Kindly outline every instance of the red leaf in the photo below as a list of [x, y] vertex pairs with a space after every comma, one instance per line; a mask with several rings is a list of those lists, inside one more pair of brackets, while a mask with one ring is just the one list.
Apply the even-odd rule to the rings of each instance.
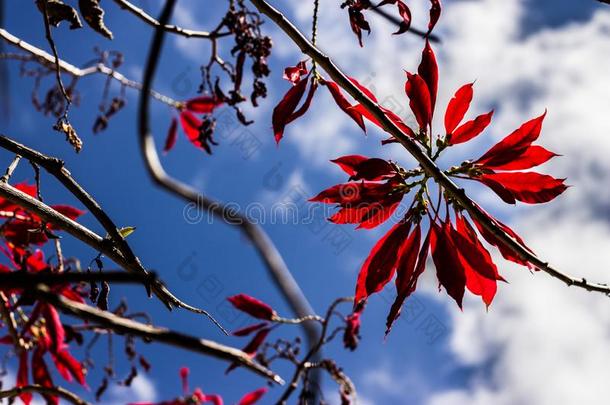
[[525, 123], [519, 128], [505, 138], [490, 149], [474, 163], [484, 166], [489, 165], [490, 167], [503, 165], [509, 163], [514, 160], [519, 156], [539, 137], [546, 113]]
[[51, 209], [52, 208], [67, 217], [72, 220], [75, 220], [84, 214], [85, 212], [74, 207], [67, 205], [51, 205]]
[[357, 165], [369, 159], [370, 158], [360, 155], [346, 155], [330, 161], [340, 166], [343, 171], [349, 175], [352, 176], [356, 174], [356, 169]]
[[[29, 385], [28, 384], [28, 352], [23, 349], [19, 355], [19, 366], [16, 379], [16, 386], [17, 388]], [[25, 405], [29, 405], [32, 399], [32, 393], [21, 393], [19, 396]]]
[[202, 124], [202, 121], [189, 111], [185, 110], [180, 113], [181, 125], [188, 139], [197, 146], [200, 146], [195, 142], [198, 142], [199, 137], [200, 133], [200, 128]]
[[284, 69], [283, 79], [290, 81], [294, 85], [298, 83], [301, 78], [308, 73], [306, 65], [306, 61], [301, 61], [295, 66], [291, 66]]
[[335, 102], [339, 107], [342, 110], [354, 120], [362, 130], [366, 132], [366, 129], [362, 115], [352, 108], [353, 107], [351, 103], [347, 101], [340, 88], [336, 83], [329, 81], [321, 81], [321, 83], [327, 87], [333, 98]]
[[495, 170], [505, 170], [509, 171], [516, 170], [524, 170], [538, 166], [559, 155], [549, 151], [542, 146], [532, 145], [525, 150], [522, 154], [516, 157], [511, 161], [507, 163], [495, 166], [487, 164], [486, 163], [485, 168]]
[[[193, 396], [196, 396], [199, 400], [201, 404], [204, 404], [209, 402], [213, 404], [214, 405], [223, 405], [223, 400], [221, 396], [214, 394], [212, 394], [204, 395], [198, 387], [193, 393]], [[169, 404], [172, 405], [174, 404]]]
[[[35, 185], [30, 185], [25, 182], [14, 185], [14, 187], [19, 190], [32, 197], [37, 198], [37, 189]], [[24, 209], [22, 207], [9, 201], [4, 198], [0, 197], [0, 211], [6, 211], [11, 212]]]
[[456, 248], [451, 239], [452, 225], [448, 221], [439, 226], [434, 222], [431, 223], [431, 248], [433, 261], [436, 268], [439, 284], [443, 286], [447, 292], [456, 302], [461, 309], [466, 282], [465, 270], [460, 260]]
[[306, 89], [308, 80], [304, 78], [288, 90], [282, 99], [274, 109], [272, 116], [272, 122], [275, 140], [277, 144], [282, 139], [284, 130], [290, 119], [297, 107]]
[[452, 133], [447, 136], [448, 144], [454, 145], [466, 142], [472, 139], [482, 133], [487, 127], [490, 123], [494, 112], [493, 110], [488, 113], [481, 115], [472, 120], [465, 123], [459, 127]]
[[275, 311], [268, 305], [259, 300], [245, 294], [240, 294], [228, 298], [228, 301], [236, 308], [258, 319], [271, 320], [277, 315]]
[[364, 214], [360, 220], [360, 224], [356, 229], [371, 229], [385, 222], [389, 218], [391, 217], [398, 207], [404, 195], [400, 193], [396, 193], [377, 203], [371, 204], [371, 208]]
[[248, 393], [241, 398], [237, 404], [238, 405], [251, 405], [255, 403], [267, 392], [268, 388], [266, 387], [262, 387], [252, 392]]
[[[257, 333], [250, 341], [242, 350], [251, 357], [255, 356], [259, 348], [263, 343], [271, 330], [270, 328], [265, 328], [258, 331]], [[236, 368], [239, 367], [239, 363], [235, 362], [229, 366], [225, 372], [227, 374]]]
[[345, 205], [350, 205], [365, 203], [379, 203], [378, 200], [384, 197], [393, 190], [394, 185], [387, 183], [359, 182], [350, 182], [348, 183], [338, 184], [322, 191], [316, 196], [308, 200], [311, 202], [334, 203]]
[[262, 322], [260, 323], [259, 323], [244, 327], [234, 331], [231, 333], [234, 337], [235, 336], [241, 337], [250, 335], [251, 333], [259, 330], [267, 326], [269, 324], [266, 322]]
[[[531, 264], [519, 256], [503, 242], [498, 239], [494, 234], [490, 232], [477, 220], [474, 217], [473, 220], [479, 232], [487, 242], [497, 248], [505, 259], [530, 268], [534, 268]], [[484, 214], [489, 220], [531, 252], [533, 251], [527, 247], [527, 246], [521, 237], [509, 227], [489, 214], [479, 206], [475, 204], [482, 214]]]
[[430, 116], [432, 120], [434, 112], [438, 88], [438, 67], [435, 55], [429, 42], [426, 38], [425, 48], [422, 52], [422, 57], [421, 62], [418, 68], [418, 72], [427, 85], [429, 91], [431, 110]]
[[242, 350], [244, 352], [251, 356], [254, 356], [264, 341], [271, 330], [270, 328], [266, 328], [259, 331], [253, 338]]
[[398, 254], [399, 256], [397, 267], [396, 287], [397, 291], [397, 297], [391, 308], [390, 312], [387, 317], [386, 324], [386, 335], [390, 332], [393, 322], [398, 316], [404, 300], [414, 291], [419, 275], [415, 273], [416, 266], [418, 258], [418, 252], [420, 252], [421, 232], [420, 224], [418, 223], [414, 230], [406, 241], [402, 245]]
[[432, 112], [431, 107], [431, 99], [427, 84], [421, 76], [417, 74], [412, 74], [407, 72], [407, 81], [405, 84], [405, 91], [410, 100], [409, 105], [415, 116], [421, 130], [425, 130], [430, 125]]
[[[345, 188], [338, 191], [346, 200], [341, 203], [341, 209], [328, 219], [335, 224], [360, 224], [357, 229], [371, 229], [379, 225], [384, 222], [394, 213], [403, 197], [403, 193], [396, 193], [384, 196], [378, 200], [376, 198], [364, 196], [367, 191], [357, 191], [361, 186], [370, 184], [349, 183], [343, 186], [356, 186], [359, 188], [351, 194], [352, 188]], [[386, 189], [385, 184], [372, 183], [372, 185], [378, 186]]]
[[286, 124], [290, 123], [304, 115], [308, 110], [311, 104], [314, 95], [318, 85], [317, 82], [312, 82], [305, 100], [301, 107], [290, 116]]
[[456, 213], [457, 230], [452, 228], [452, 238], [455, 245], [458, 249], [461, 261], [466, 271], [466, 286], [473, 294], [481, 296], [485, 304], [489, 307], [494, 297], [497, 290], [496, 280], [504, 280], [499, 274], [496, 265], [494, 264], [490, 254], [480, 242], [474, 230], [461, 214]]
[[[414, 137], [415, 135], [412, 129], [405, 124], [400, 117], [391, 111], [383, 107], [379, 106], [379, 107], [390, 120], [405, 134], [410, 137]], [[362, 104], [357, 104], [350, 108], [369, 120], [374, 124], [380, 128], [385, 130], [381, 124], [376, 117], [371, 114]]]
[[176, 142], [177, 138], [177, 118], [173, 117], [169, 128], [168, 131], [163, 151], [165, 153], [169, 152], [174, 146]]
[[222, 101], [210, 96], [199, 96], [186, 101], [185, 105], [186, 109], [195, 113], [207, 114], [212, 113], [215, 108], [222, 105]]
[[359, 81], [352, 77], [348, 77], [349, 80], [362, 92], [370, 99], [374, 102], [377, 103], [378, 101], [376, 97], [372, 92], [372, 91], [360, 83], [359, 82]]
[[447, 108], [444, 119], [446, 133], [447, 135], [451, 134], [463, 119], [470, 106], [473, 96], [473, 83], [465, 85], [458, 89], [453, 97], [450, 101]]
[[50, 348], [51, 352], [56, 353], [63, 347], [63, 343], [65, 339], [65, 332], [58, 313], [56, 309], [50, 304], [46, 303], [41, 303], [41, 315], [46, 321], [45, 325], [49, 335], [51, 345]]
[[[32, 359], [32, 365], [33, 381], [38, 384], [44, 387], [51, 388], [53, 387], [53, 382], [51, 376], [45, 363], [43, 357], [44, 352], [38, 347], [34, 352]], [[47, 404], [51, 404], [55, 405], [59, 404], [59, 397], [52, 395], [43, 395], [47, 402]]]
[[398, 252], [401, 245], [409, 236], [409, 232], [411, 227], [411, 221], [406, 220], [394, 225], [375, 245], [369, 254], [360, 271], [357, 282], [354, 306], [358, 306], [371, 295], [381, 290], [393, 277], [398, 259]]
[[182, 390], [184, 394], [186, 394], [190, 391], [189, 388], [188, 377], [190, 373], [190, 369], [187, 367], [181, 367], [179, 371], [179, 373], [182, 385]]
[[507, 201], [506, 195], [510, 195], [513, 199], [532, 204], [540, 203], [544, 203], [552, 200], [565, 191], [567, 187], [564, 183], [565, 179], [556, 179], [550, 176], [532, 172], [511, 172], [509, 173], [501, 173], [483, 174], [477, 179], [487, 185], [503, 199], [510, 204], [510, 197]]
[[337, 164], [350, 176], [350, 180], [359, 180], [378, 181], [388, 177], [394, 176], [396, 173], [394, 166], [384, 159], [376, 158], [369, 158], [359, 155], [349, 155], [330, 161]]
[[84, 371], [83, 365], [70, 354], [66, 349], [63, 349], [52, 355], [52, 357], [55, 363], [56, 367], [60, 373], [67, 381], [71, 381], [71, 377], [74, 377], [82, 386], [86, 386], [85, 376]]
[[502, 200], [508, 204], [515, 204], [516, 202], [515, 196], [502, 185], [493, 179], [488, 177], [480, 176], [477, 180], [484, 184], [497, 194]]
[[410, 28], [411, 22], [411, 13], [408, 7], [403, 1], [399, 0], [384, 0], [376, 7], [379, 7], [388, 4], [396, 4], [402, 21], [400, 21], [399, 28], [393, 35], [397, 35], [406, 32]]
[[438, 21], [440, 17], [441, 11], [441, 5], [440, 0], [430, 0], [431, 1], [430, 16], [430, 20], [428, 26], [428, 34], [433, 30]]

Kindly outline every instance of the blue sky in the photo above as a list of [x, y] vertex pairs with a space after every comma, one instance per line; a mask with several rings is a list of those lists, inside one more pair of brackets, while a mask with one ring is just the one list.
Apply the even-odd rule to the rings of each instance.
[[[610, 195], [601, 187], [609, 172], [608, 111], [610, 11], [594, 1], [448, 1], [437, 32], [445, 41], [436, 47], [441, 67], [440, 109], [459, 85], [477, 79], [472, 114], [495, 108], [497, 113], [487, 139], [465, 145], [440, 163], [448, 165], [473, 157], [526, 120], [550, 109], [541, 142], [564, 155], [559, 162], [545, 166], [543, 171], [567, 177], [574, 187], [556, 202], [540, 207], [505, 207], [490, 193], [469, 184], [475, 198], [522, 233], [535, 249], [567, 272], [608, 282], [610, 274], [597, 264], [606, 262], [610, 231], [605, 221]], [[326, 349], [355, 381], [364, 404], [567, 403], [582, 396], [593, 405], [608, 390], [600, 383], [610, 376], [607, 330], [610, 320], [605, 298], [570, 290], [543, 274], [532, 274], [499, 261], [510, 284], [502, 286], [488, 314], [480, 300], [468, 301], [462, 313], [444, 293], [438, 295], [431, 267], [410, 303], [412, 316], [403, 318], [384, 342], [383, 333], [390, 291], [370, 300], [363, 319], [363, 340], [357, 352], [348, 353], [338, 344]], [[64, 158], [72, 173], [97, 199], [118, 224], [138, 227], [129, 240], [145, 265], [157, 271], [176, 294], [195, 305], [211, 310], [230, 329], [244, 324], [245, 318], [228, 317], [223, 298], [241, 292], [256, 296], [286, 315], [290, 314], [253, 249], [235, 229], [206, 218], [185, 219], [186, 204], [154, 187], [145, 173], [137, 145], [135, 117], [138, 93], [127, 89], [128, 104], [100, 135], [90, 133], [104, 84], [103, 77], [88, 77], [78, 84], [82, 104], [72, 110], [71, 120], [84, 141], [83, 151], [77, 156], [52, 128], [53, 120], [31, 109], [32, 79], [19, 77], [19, 65], [10, 62], [10, 119], [0, 122], [4, 134], [47, 153]], [[309, 114], [288, 128], [282, 145], [276, 148], [270, 128], [270, 112], [288, 86], [280, 78], [282, 68], [303, 58], [282, 33], [267, 23], [265, 28], [275, 39], [269, 95], [259, 108], [246, 113], [257, 121], [251, 127], [219, 132], [220, 145], [211, 157], [193, 148], [181, 134], [175, 149], [162, 160], [170, 173], [216, 198], [244, 206], [255, 201], [268, 209], [276, 202], [298, 202], [343, 179], [341, 172], [327, 160], [346, 154], [358, 153], [391, 157], [407, 165], [413, 161], [398, 147], [379, 148], [380, 133], [373, 131], [365, 138], [321, 90]], [[357, 231], [345, 226], [340, 230], [349, 243], [338, 248], [328, 241], [336, 226], [319, 222], [315, 228], [304, 224], [264, 224], [316, 311], [322, 312], [335, 297], [351, 295], [358, 268], [383, 230]], [[412, 36], [391, 37], [392, 27], [371, 16], [373, 32], [360, 50], [342, 11], [323, 1], [319, 36], [321, 45], [351, 75], [371, 84], [379, 95], [406, 111], [402, 69], [415, 69], [423, 42]], [[178, 350], [141, 344], [137, 345], [154, 367], [133, 391], [116, 387], [107, 399], [110, 403], [141, 398], [166, 399], [179, 393], [178, 369], [183, 365], [192, 369], [191, 385], [223, 395], [228, 403], [265, 382], [240, 369], [225, 377], [223, 363]], [[70, 33], [65, 26], [55, 30], [60, 56], [78, 66], [93, 58], [93, 46], [120, 51], [126, 56], [121, 70], [128, 77], [140, 81], [151, 29], [110, 2], [105, 2], [107, 24], [116, 37], [112, 43], [86, 29]], [[195, 96], [199, 80], [199, 65], [206, 59], [207, 43], [168, 36], [154, 88], [178, 100]], [[112, 302], [126, 296], [131, 308], [150, 312], [156, 323], [239, 346], [246, 343], [239, 339], [223, 338], [206, 320], [180, 310], [170, 314], [140, 288], [113, 288]], [[6, 1], [6, 30], [46, 50], [41, 16], [28, 2]], [[203, 9], [196, 0], [180, 0], [174, 22], [196, 29], [209, 28], [224, 1], [213, 1]], [[277, 1], [277, 5], [304, 30], [308, 30], [311, 10], [306, 2]], [[152, 125], [157, 142], [162, 144], [171, 116], [169, 108], [154, 101]], [[49, 176], [43, 178], [43, 192], [48, 202], [72, 201]], [[64, 252], [88, 262], [95, 253], [66, 237]], [[415, 25], [425, 25], [427, 1], [412, 1]], [[261, 145], [252, 154], [240, 147], [243, 138]], [[226, 108], [217, 113], [231, 129], [234, 121]], [[159, 1], [141, 2], [153, 15], [158, 12]], [[16, 174], [22, 179], [34, 179], [25, 164]], [[89, 385], [96, 387], [100, 378], [98, 369], [89, 375]], [[102, 233], [89, 214], [81, 222]], [[338, 401], [332, 383], [326, 385], [331, 403]], [[279, 335], [298, 333], [297, 328], [283, 327]], [[277, 370], [287, 377], [291, 369], [278, 365]], [[52, 85], [51, 77], [43, 82], [42, 90]], [[264, 404], [281, 391], [274, 388]], [[125, 366], [117, 368], [124, 376], [130, 370]], [[7, 165], [11, 156], [1, 153]]]

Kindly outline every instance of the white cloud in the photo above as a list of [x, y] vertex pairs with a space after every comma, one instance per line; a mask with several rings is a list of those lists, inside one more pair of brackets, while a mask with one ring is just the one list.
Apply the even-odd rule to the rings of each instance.
[[[610, 281], [606, 263], [610, 260], [610, 230], [607, 223], [599, 219], [604, 207], [610, 207], [610, 195], [603, 185], [610, 171], [608, 131], [610, 124], [605, 115], [610, 109], [610, 98], [605, 90], [610, 87], [610, 75], [606, 72], [610, 62], [610, 13], [600, 10], [590, 21], [561, 28], [544, 30], [526, 39], [517, 37], [516, 23], [524, 9], [524, 2], [499, 2], [491, 1], [458, 3], [445, 13], [450, 25], [446, 56], [454, 79], [470, 74], [476, 74], [478, 103], [496, 103], [502, 107], [495, 119], [495, 137], [504, 136], [524, 119], [537, 115], [546, 107], [549, 111], [541, 140], [547, 147], [566, 155], [544, 169], [560, 176], [566, 176], [574, 187], [554, 203], [521, 211], [512, 221], [515, 227], [542, 258], [550, 260], [557, 268], [576, 276], [584, 276], [589, 280]], [[430, 398], [429, 404], [597, 404], [606, 403], [610, 390], [606, 382], [610, 377], [610, 311], [606, 297], [574, 288], [570, 288], [542, 273], [531, 275], [524, 269], [502, 264], [510, 284], [502, 286], [489, 313], [482, 312], [480, 302], [469, 301], [463, 313], [452, 311], [453, 325], [451, 348], [459, 363], [476, 370], [466, 387], [437, 394]]]
[[158, 399], [158, 394], [153, 381], [144, 374], [140, 374], [136, 379], [134, 379], [130, 387], [125, 387], [113, 384], [105, 396], [105, 404], [117, 404], [137, 402], [156, 402]]

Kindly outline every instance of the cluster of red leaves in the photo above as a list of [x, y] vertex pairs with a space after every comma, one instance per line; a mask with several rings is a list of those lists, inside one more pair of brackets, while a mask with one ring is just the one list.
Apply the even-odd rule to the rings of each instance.
[[[491, 304], [497, 289], [497, 281], [503, 280], [482, 240], [497, 248], [505, 259], [533, 268], [531, 264], [516, 254], [478, 220], [465, 217], [461, 206], [439, 186], [439, 201], [434, 204], [427, 188], [429, 177], [421, 167], [406, 171], [395, 162], [355, 155], [350, 155], [333, 160], [349, 177], [348, 182], [330, 187], [313, 197], [311, 201], [337, 205], [339, 209], [329, 220], [338, 224], [358, 224], [358, 228], [371, 229], [390, 219], [405, 196], [414, 191], [413, 199], [407, 212], [375, 245], [361, 268], [357, 281], [354, 316], [358, 316], [369, 296], [379, 291], [395, 278], [397, 297], [388, 314], [387, 327], [388, 333], [406, 298], [415, 291], [418, 279], [425, 269], [428, 256], [432, 256], [439, 283], [461, 308], [465, 289], [480, 297], [487, 306]], [[566, 190], [565, 180], [526, 170], [541, 165], [557, 155], [534, 143], [539, 138], [545, 114], [525, 123], [478, 158], [446, 170], [445, 174], [457, 179], [474, 180], [486, 185], [504, 201], [512, 205], [517, 201], [533, 204], [551, 201]], [[463, 122], [473, 97], [473, 84], [466, 84], [459, 89], [449, 103], [444, 117], [445, 133], [437, 136], [434, 143], [433, 121], [438, 89], [438, 66], [433, 49], [427, 40], [416, 74], [408, 72], [404, 88], [418, 128], [411, 128], [392, 112], [378, 106], [405, 134], [416, 141], [432, 160], [436, 160], [446, 148], [469, 141], [482, 134], [491, 122], [493, 111]], [[312, 102], [309, 95], [301, 109], [294, 111], [304, 92], [306, 70], [303, 63], [296, 67], [287, 69], [285, 76], [295, 84], [274, 111], [273, 124], [276, 141], [281, 138], [285, 125], [302, 115]], [[365, 131], [364, 118], [381, 127], [377, 119], [360, 103], [352, 104], [343, 97], [337, 85], [319, 78], [312, 78], [311, 94], [317, 81], [328, 86], [338, 106]], [[523, 241], [513, 230], [481, 209], [488, 220], [524, 246]], [[349, 79], [376, 104], [376, 96], [355, 80]], [[427, 227], [422, 224], [424, 217], [430, 219]], [[398, 141], [392, 138], [381, 144]], [[437, 22], [431, 17], [431, 27]]]
[[[219, 395], [215, 394], [204, 394], [200, 388], [197, 388], [190, 392], [188, 381], [190, 371], [187, 367], [182, 367], [179, 372], [182, 384], [183, 396], [169, 401], [164, 401], [156, 403], [146, 402], [132, 403], [127, 405], [201, 405], [205, 404], [222, 405], [224, 404], [223, 398]], [[235, 405], [251, 405], [257, 403], [267, 391], [266, 386], [245, 394]]]
[[[16, 387], [29, 385], [31, 371], [32, 382], [47, 388], [54, 386], [45, 358], [48, 354], [58, 373], [68, 382], [75, 380], [80, 384], [86, 387], [84, 366], [70, 354], [67, 342], [67, 334], [56, 308], [48, 303], [35, 300], [26, 288], [0, 288], [5, 295], [16, 298], [16, 304], [7, 303], [9, 311], [13, 311], [19, 306], [34, 305], [17, 332], [20, 339], [30, 346], [29, 350], [22, 348], [18, 350], [19, 360]], [[42, 245], [55, 235], [51, 234], [56, 228], [43, 222], [38, 216], [0, 197], [0, 217], [6, 218], [1, 228], [2, 236], [7, 244], [0, 249], [8, 259], [9, 265], [0, 264], [0, 273], [23, 271], [35, 273], [58, 271], [46, 262], [42, 251], [32, 247]], [[79, 287], [65, 284], [53, 287], [54, 292], [74, 301], [84, 303], [83, 294]], [[72, 219], [78, 218], [84, 212], [68, 205], [56, 205], [52, 208]], [[33, 197], [37, 196], [36, 186], [23, 183], [15, 187]], [[1, 343], [19, 346], [9, 334], [0, 339]], [[26, 405], [31, 402], [32, 397], [31, 393], [24, 393], [19, 396]], [[48, 395], [44, 399], [51, 404], [56, 404], [60, 401], [56, 396]]]
[[[212, 153], [211, 148], [212, 145], [218, 145], [213, 137], [215, 126], [215, 121], [211, 115], [216, 108], [222, 105], [222, 101], [212, 96], [200, 96], [188, 100], [184, 102], [177, 108], [178, 118], [172, 118], [166, 139], [163, 151], [167, 153], [173, 148], [177, 140], [178, 124], [178, 119], [184, 132], [189, 141], [198, 148], [203, 150], [210, 154]], [[201, 120], [196, 114], [202, 114]]]
[[[398, 13], [400, 17], [400, 24], [398, 29], [393, 35], [401, 34], [408, 31], [410, 27], [412, 18], [411, 11], [404, 1], [400, 0], [384, 0], [374, 7], [370, 0], [347, 0], [340, 7], [347, 8], [349, 17], [350, 25], [353, 32], [357, 37], [361, 47], [363, 46], [362, 37], [362, 31], [366, 31], [370, 35], [371, 28], [364, 16], [364, 11], [379, 7], [386, 5], [396, 5]], [[434, 28], [440, 17], [441, 11], [441, 7], [440, 0], [430, 0], [431, 4], [429, 21], [427, 34], [429, 35]]]

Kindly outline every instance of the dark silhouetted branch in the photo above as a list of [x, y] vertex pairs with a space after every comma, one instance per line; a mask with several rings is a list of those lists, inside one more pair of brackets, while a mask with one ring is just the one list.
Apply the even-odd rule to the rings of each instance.
[[34, 289], [37, 297], [50, 303], [65, 313], [97, 324], [102, 327], [110, 329], [118, 333], [131, 335], [210, 356], [233, 363], [234, 362], [278, 384], [283, 384], [281, 377], [259, 364], [253, 361], [249, 355], [240, 350], [214, 342], [167, 329], [144, 324], [130, 319], [123, 318], [111, 313], [87, 305], [72, 301], [60, 295], [53, 293], [45, 285], [39, 285]]
[[156, 28], [160, 27], [164, 30], [171, 33], [181, 35], [190, 38], [202, 38], [209, 39], [216, 38], [228, 35], [228, 33], [223, 33], [192, 30], [169, 24], [161, 24], [153, 17], [148, 14], [142, 9], [125, 0], [113, 0], [120, 8], [128, 11], [139, 18], [146, 23]]
[[46, 387], [39, 385], [26, 385], [28, 386], [17, 387], [4, 391], [0, 391], [0, 398], [6, 398], [13, 399], [24, 393], [36, 393], [42, 395], [50, 395], [59, 397], [75, 405], [90, 405], [90, 403], [82, 399], [74, 393], [58, 386], [56, 387]]

